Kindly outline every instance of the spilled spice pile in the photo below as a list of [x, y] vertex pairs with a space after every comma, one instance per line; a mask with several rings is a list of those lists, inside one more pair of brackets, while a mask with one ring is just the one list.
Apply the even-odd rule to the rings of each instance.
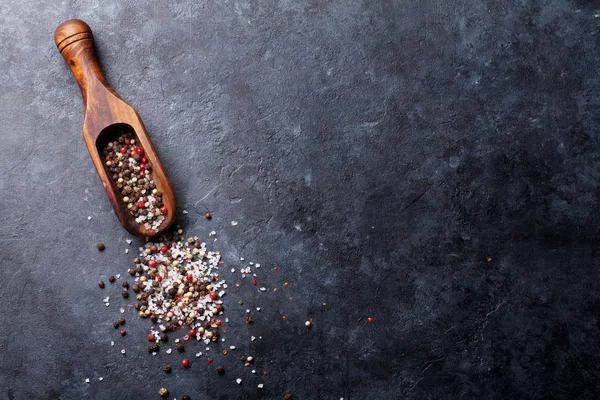
[[162, 193], [158, 190], [152, 177], [152, 168], [144, 154], [144, 150], [136, 145], [136, 141], [132, 132], [123, 131], [116, 141], [108, 142], [101, 152], [105, 157], [105, 164], [109, 174], [122, 196], [122, 201], [127, 204], [130, 215], [135, 216], [135, 221], [139, 224], [143, 223], [146, 229], [151, 229], [156, 231], [165, 219], [164, 215], [168, 212], [162, 201]]
[[224, 308], [219, 298], [223, 296], [227, 287], [225, 282], [219, 280], [217, 271], [220, 260], [220, 250], [211, 251], [196, 237], [185, 238], [181, 229], [171, 235], [162, 236], [159, 242], [153, 243], [148, 242], [140, 251], [140, 256], [134, 259], [135, 267], [128, 270], [129, 274], [135, 277], [135, 283], [130, 287], [136, 294], [137, 301], [134, 306], [141, 318], [149, 318], [154, 322], [160, 324], [158, 330], [154, 330], [147, 336], [150, 341], [168, 340], [165, 335], [186, 326], [190, 328], [189, 335], [207, 343], [218, 341], [220, 320], [214, 318], [223, 313]]

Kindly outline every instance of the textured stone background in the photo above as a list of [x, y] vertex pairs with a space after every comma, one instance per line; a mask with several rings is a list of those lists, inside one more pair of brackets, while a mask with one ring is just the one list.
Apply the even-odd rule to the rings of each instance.
[[[600, 1], [295, 0], [251, 1], [4, 1], [0, 1], [0, 296], [0, 399], [155, 399], [159, 386], [167, 386], [175, 398], [187, 391], [194, 399], [280, 399], [289, 391], [298, 399], [592, 398], [600, 389], [599, 203], [600, 157]], [[281, 290], [260, 295], [247, 282], [227, 296], [229, 342], [257, 356], [257, 370], [267, 369], [267, 376], [254, 376], [229, 354], [211, 365], [192, 356], [192, 368], [167, 376], [159, 370], [165, 361], [177, 365], [178, 355], [150, 357], [145, 351], [144, 335], [149, 324], [127, 310], [129, 336], [121, 338], [110, 325], [123, 302], [114, 286], [100, 292], [97, 279], [126, 271], [132, 256], [124, 253], [128, 236], [114, 217], [81, 138], [82, 108], [78, 87], [51, 39], [59, 22], [75, 17], [86, 20], [94, 30], [98, 52], [109, 83], [139, 111], [176, 189], [180, 208], [190, 212], [179, 221], [191, 232], [204, 237], [215, 228], [227, 263], [222, 275], [232, 284], [241, 280], [228, 269], [240, 266], [239, 256], [262, 264], [261, 283]], [[263, 307], [253, 326], [243, 325], [245, 307]], [[225, 365], [227, 374], [219, 378], [213, 370], [217, 363]], [[93, 245], [101, 239], [108, 249], [99, 254]], [[315, 318], [313, 330], [302, 327], [307, 317]], [[109, 308], [101, 304], [107, 292], [114, 298]], [[201, 216], [208, 209], [215, 215], [210, 223]], [[250, 343], [250, 334], [264, 338]]]

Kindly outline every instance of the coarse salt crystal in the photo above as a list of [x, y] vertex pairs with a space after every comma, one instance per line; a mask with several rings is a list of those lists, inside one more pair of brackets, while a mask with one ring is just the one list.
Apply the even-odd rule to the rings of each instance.
[[90, 383], [90, 379], [88, 378], [86, 378], [85, 381], [86, 383]]
[[246, 312], [247, 313], [249, 314], [250, 313], [250, 309], [247, 309]]
[[228, 323], [229, 321], [229, 319], [227, 318], [225, 318], [225, 322]]
[[236, 221], [231, 221], [231, 225], [234, 226], [235, 226], [239, 223]]
[[188, 213], [188, 211], [187, 210], [183, 210], [182, 214], [183, 213], [185, 215], [189, 214]]
[[200, 357], [202, 354], [203, 353], [200, 352], [196, 353], [196, 357]]
[[118, 279], [122, 276], [119, 274], [117, 274], [116, 277]]
[[126, 255], [127, 254], [129, 253], [129, 249], [127, 247], [125, 250]]
[[241, 385], [242, 379], [238, 378], [237, 377], [236, 382], [238, 385]]
[[124, 308], [120, 308], [119, 312], [120, 310], [120, 313], [124, 313], [125, 312]]
[[264, 386], [262, 383], [260, 384], [258, 384], [258, 388], [262, 389]]
[[130, 239], [126, 239], [126, 242], [129, 244], [133, 243], [132, 242], [132, 240]]
[[257, 338], [255, 336], [251, 336], [251, 341], [253, 341]]
[[114, 341], [111, 341], [110, 345], [113, 346], [114, 346]]
[[171, 354], [172, 350], [171, 348], [170, 348], [166, 350], [166, 354]]
[[93, 218], [90, 216], [87, 217], [89, 221], [90, 220]]
[[124, 350], [123, 348], [121, 351], [122, 354], [125, 354], [126, 352], [125, 348]]
[[240, 257], [240, 261], [244, 261], [244, 257]]
[[234, 273], [235, 272], [235, 268], [231, 268], [231, 272]]
[[260, 264], [256, 263], [258, 264], [255, 264], [255, 268], [260, 268]]
[[99, 377], [99, 381], [103, 381], [103, 377]]
[[252, 374], [256, 374], [256, 370], [252, 370], [252, 372], [251, 370]]
[[260, 290], [261, 292], [265, 292], [267, 289], [265, 287], [261, 287]]
[[234, 346], [230, 346], [231, 351], [232, 350], [235, 350], [237, 348]]
[[262, 308], [258, 307], [255, 309], [259, 312], [262, 310], [260, 309]]
[[105, 303], [106, 306], [109, 307], [110, 303], [106, 302], [108, 303]]

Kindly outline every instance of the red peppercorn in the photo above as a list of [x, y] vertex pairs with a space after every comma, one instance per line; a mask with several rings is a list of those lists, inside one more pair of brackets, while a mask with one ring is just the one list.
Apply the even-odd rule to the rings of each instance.
[[160, 206], [160, 211], [162, 214], [166, 214], [168, 211], [167, 207], [163, 206], [161, 208]]
[[142, 157], [141, 162], [143, 164], [147, 164], [147, 159], [146, 157]]
[[195, 336], [196, 335], [196, 331], [193, 329], [192, 328], [189, 332], [190, 337], [191, 336]]
[[186, 277], [186, 280], [189, 282], [193, 281], [193, 276], [190, 274], [189, 273]]
[[374, 319], [372, 318], [374, 317], [369, 317], [368, 320], [369, 323], [372, 323]]
[[188, 368], [190, 364], [189, 360], [186, 358], [181, 361], [181, 363], [184, 368]]
[[127, 149], [125, 147], [121, 147], [119, 151], [123, 154], [127, 152]]
[[217, 293], [213, 291], [209, 293], [209, 295], [210, 299], [215, 300], [217, 297]]
[[143, 163], [142, 162], [139, 166], [140, 170], [142, 170], [142, 172], [145, 168], [145, 164]]
[[155, 336], [153, 334], [149, 334], [148, 333], [147, 338], [149, 341], [153, 341], [155, 340]]
[[217, 326], [218, 326], [222, 325], [222, 321], [219, 319], [217, 319], [215, 323]]
[[143, 149], [140, 147], [136, 147], [133, 149], [133, 153], [139, 155], [143, 155], [144, 153]]
[[288, 287], [289, 283], [288, 285], [288, 282], [285, 282], [284, 285], [284, 287]]
[[162, 279], [162, 276], [158, 275], [157, 274], [156, 279], [158, 282], [162, 281], [163, 277]]
[[208, 358], [207, 361], [208, 363], [212, 363], [213, 362], [212, 358]]
[[120, 332], [121, 335], [124, 336], [126, 335], [126, 331], [123, 329], [121, 329]]
[[253, 285], [257, 285], [257, 282], [256, 277], [253, 276], [251, 279], [251, 281]]
[[130, 139], [125, 139], [125, 144], [128, 145], [130, 144]]
[[150, 260], [149, 259], [148, 264], [151, 267], [155, 267], [157, 265], [157, 261], [155, 260]]
[[144, 201], [140, 200], [137, 203], [138, 208], [144, 208], [145, 206], [145, 205]]
[[163, 245], [160, 249], [161, 253], [163, 253], [163, 254], [167, 252], [168, 251], [168, 247], [165, 245]]
[[183, 336], [183, 340], [186, 341], [188, 341], [190, 337], [189, 338], [189, 334], [188, 336], [187, 334]]

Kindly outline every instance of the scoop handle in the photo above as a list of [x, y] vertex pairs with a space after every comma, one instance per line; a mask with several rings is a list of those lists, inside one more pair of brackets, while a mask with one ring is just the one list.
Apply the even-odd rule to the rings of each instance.
[[81, 20], [77, 19], [73, 19], [61, 23], [57, 28], [54, 34], [55, 44], [70, 68], [80, 88], [84, 104], [87, 108], [88, 99], [91, 88], [99, 83], [111, 92], [116, 95], [114, 91], [107, 82], [99, 63], [94, 47], [94, 41], [92, 31], [88, 24]]

